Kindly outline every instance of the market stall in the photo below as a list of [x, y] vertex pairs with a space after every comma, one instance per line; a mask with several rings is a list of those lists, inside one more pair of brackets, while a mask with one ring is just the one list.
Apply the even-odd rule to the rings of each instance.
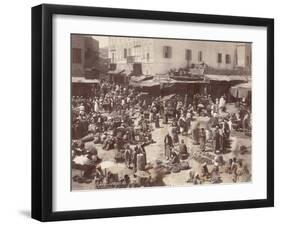
[[[249, 81], [250, 80], [250, 76], [244, 75], [219, 75], [209, 74], [205, 74], [204, 77], [205, 77], [205, 81], [208, 81], [209, 82], [208, 87], [208, 93], [210, 93], [213, 97], [220, 98], [220, 96], [225, 95], [223, 94], [228, 94], [231, 87], [244, 82], [244, 83]], [[228, 96], [227, 100], [230, 101], [231, 101], [231, 96]]]
[[72, 77], [72, 95], [75, 96], [89, 96], [89, 95], [91, 92], [92, 88], [100, 83], [98, 79], [88, 79], [84, 77]]
[[248, 83], [244, 83], [233, 86], [230, 88], [230, 92], [233, 97], [238, 98], [246, 98], [250, 96], [251, 90], [251, 82], [246, 82]]

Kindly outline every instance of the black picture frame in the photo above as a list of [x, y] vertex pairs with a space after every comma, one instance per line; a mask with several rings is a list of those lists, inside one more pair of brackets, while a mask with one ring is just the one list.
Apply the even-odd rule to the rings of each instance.
[[[75, 6], [43, 4], [32, 8], [32, 218], [42, 221], [70, 220], [77, 219], [95, 218], [118, 217], [139, 215], [162, 214], [200, 211], [223, 210], [265, 207], [270, 207], [274, 206], [274, 20], [266, 18], [240, 17], [234, 16], [210, 15], [172, 12], [150, 11], [126, 9]], [[52, 114], [53, 107], [52, 78], [52, 19], [55, 14], [89, 16], [118, 18], [139, 19], [188, 22], [230, 25], [242, 25], [263, 27], [267, 27], [267, 198], [265, 199], [218, 202], [187, 204], [176, 204], [156, 206], [148, 206], [124, 208], [99, 209], [89, 210], [79, 210], [56, 212], [52, 211], [52, 202], [53, 198], [52, 191]]]

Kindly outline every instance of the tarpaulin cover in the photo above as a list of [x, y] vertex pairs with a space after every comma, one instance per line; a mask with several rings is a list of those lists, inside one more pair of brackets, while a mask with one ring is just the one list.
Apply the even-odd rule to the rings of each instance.
[[244, 75], [218, 75], [206, 74], [204, 75], [206, 80], [217, 81], [228, 81], [226, 82], [235, 81], [244, 81], [246, 82], [250, 80], [250, 76]]
[[145, 80], [147, 81], [143, 81], [136, 83], [131, 83], [129, 84], [135, 87], [151, 87], [160, 85], [160, 83], [156, 81], [152, 80]]
[[158, 76], [132, 76], [131, 78], [130, 85], [134, 86], [135, 87], [151, 87], [158, 86], [163, 83], [171, 83], [175, 80], [164, 77], [162, 78]]
[[241, 98], [245, 98], [248, 97], [249, 93], [251, 90], [251, 82], [247, 82], [249, 83], [244, 83], [236, 85], [230, 88], [230, 93], [231, 93], [233, 97]]
[[72, 77], [72, 83], [100, 83], [98, 79], [87, 79], [84, 77]]
[[175, 94], [172, 94], [162, 97], [161, 101], [166, 101], [171, 99], [177, 95]]
[[140, 75], [142, 76], [131, 76], [130, 81], [133, 83], [135, 83], [151, 79], [154, 77], [152, 76]]
[[126, 69], [120, 70], [116, 70], [118, 69], [114, 70], [111, 70], [107, 72], [108, 74], [117, 75], [122, 75], [130, 73], [125, 70]]

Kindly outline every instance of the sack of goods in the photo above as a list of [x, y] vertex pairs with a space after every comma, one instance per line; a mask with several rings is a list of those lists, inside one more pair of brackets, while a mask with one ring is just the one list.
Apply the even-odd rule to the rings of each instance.
[[93, 141], [95, 137], [94, 137], [93, 133], [89, 133], [89, 134], [85, 136], [82, 138], [81, 139], [82, 142], [86, 142]]

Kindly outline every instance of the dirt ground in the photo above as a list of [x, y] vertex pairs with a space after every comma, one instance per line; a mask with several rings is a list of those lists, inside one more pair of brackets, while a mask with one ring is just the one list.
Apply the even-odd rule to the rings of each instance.
[[[251, 171], [251, 138], [245, 135], [241, 132], [232, 131], [230, 137], [230, 147], [227, 154], [223, 154], [223, 158], [226, 163], [229, 159], [235, 157], [243, 160], [243, 164], [247, 164], [249, 170]], [[164, 124], [160, 121], [161, 128], [154, 128], [153, 124], [152, 138], [156, 142], [145, 147], [147, 158], [147, 163], [153, 164], [157, 159], [165, 162], [164, 149], [164, 138], [170, 129], [169, 124]], [[133, 176], [133, 171], [125, 166], [125, 163], [115, 163], [114, 157], [117, 150], [108, 150], [110, 151], [103, 150], [100, 144], [94, 144], [98, 151], [98, 156], [102, 159], [102, 163], [106, 169], [117, 174], [121, 177], [127, 174]], [[182, 170], [177, 173], [171, 173], [164, 176], [163, 181], [166, 186], [192, 186], [193, 184], [188, 182], [190, 170], [192, 170], [199, 173], [201, 168], [201, 163], [190, 157], [188, 161], [191, 167], [189, 170]], [[213, 158], [216, 156], [211, 149], [209, 144], [207, 144], [206, 153], [200, 153], [199, 146], [192, 144], [192, 140], [190, 135], [186, 136], [179, 135], [180, 140], [183, 139], [188, 148], [191, 155], [205, 155]], [[75, 182], [73, 180], [72, 185], [72, 190], [88, 190], [95, 189], [94, 181], [88, 184]], [[220, 175], [223, 183], [233, 183], [233, 176], [225, 172], [225, 170], [222, 166], [220, 169]], [[199, 117], [191, 123], [199, 123], [200, 127], [204, 127], [208, 119], [203, 117]], [[80, 170], [72, 169], [72, 176], [81, 175]], [[247, 148], [247, 152], [243, 154], [240, 153], [240, 148], [243, 144]], [[85, 145], [87, 150], [93, 143], [88, 141]], [[214, 165], [208, 165], [210, 171]], [[243, 178], [240, 178], [239, 182], [243, 182]]]

